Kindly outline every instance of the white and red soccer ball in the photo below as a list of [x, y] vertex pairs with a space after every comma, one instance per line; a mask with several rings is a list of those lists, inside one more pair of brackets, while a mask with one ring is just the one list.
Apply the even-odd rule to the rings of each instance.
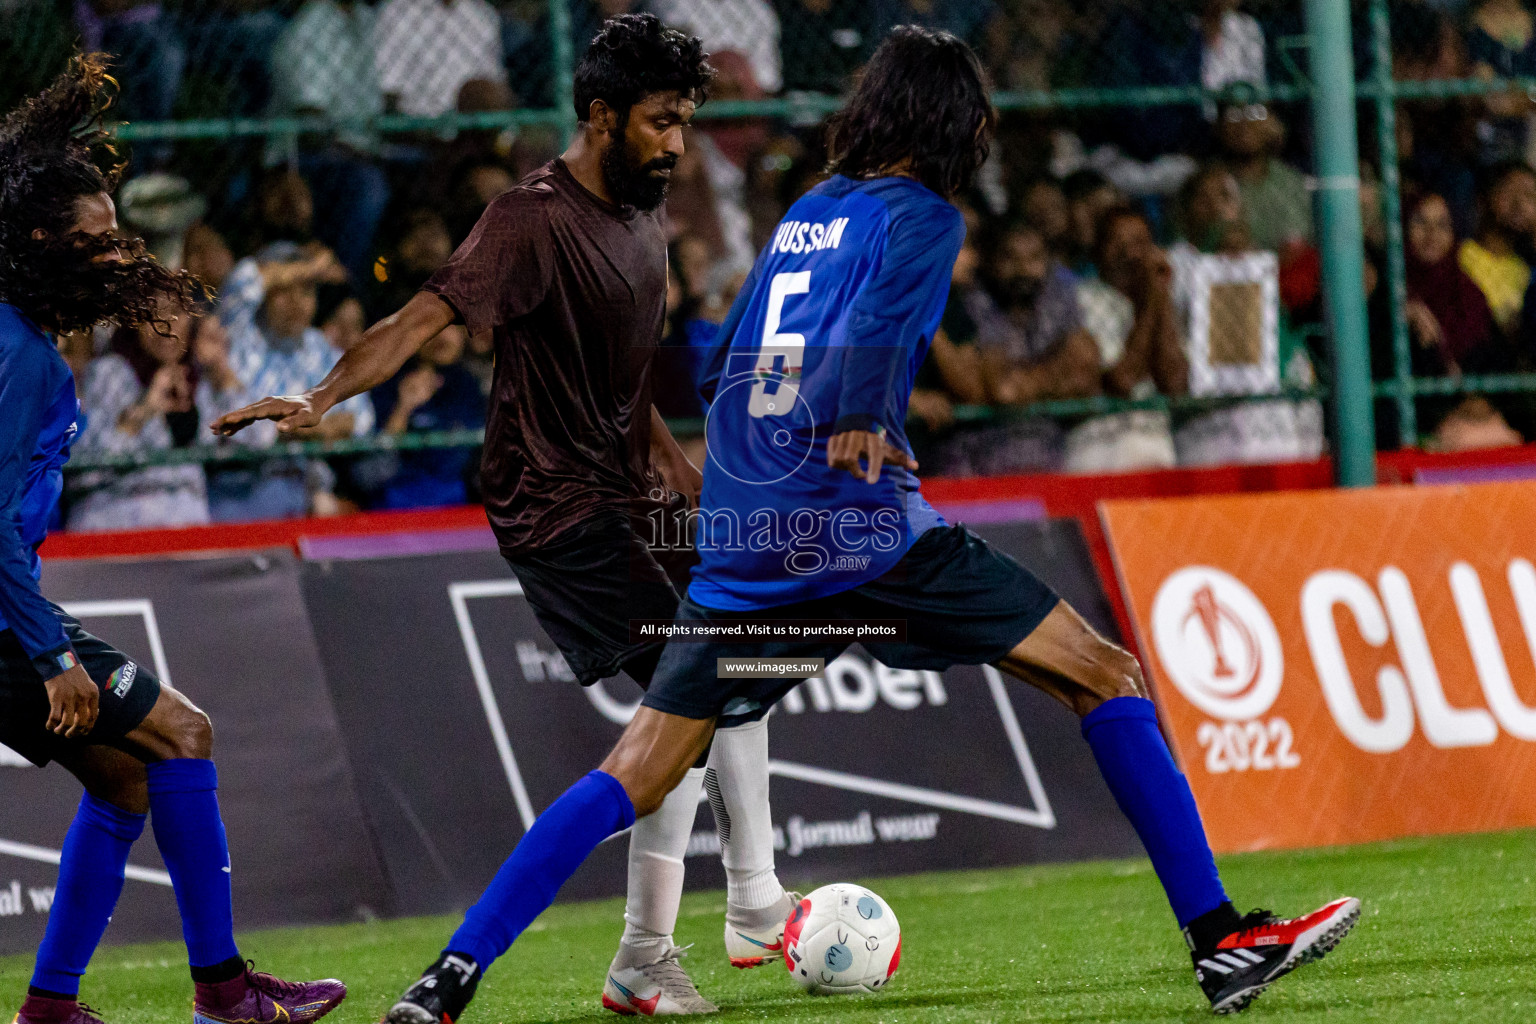
[[813, 995], [872, 993], [884, 989], [899, 966], [901, 947], [900, 926], [891, 908], [880, 896], [858, 885], [840, 883], [821, 887], [802, 899], [787, 920], [784, 935], [785, 961], [790, 974], [800, 986]]

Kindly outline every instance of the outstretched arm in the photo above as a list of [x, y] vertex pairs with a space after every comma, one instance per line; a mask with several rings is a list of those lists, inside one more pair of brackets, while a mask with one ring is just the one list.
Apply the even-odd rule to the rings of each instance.
[[317, 427], [327, 412], [341, 402], [387, 381], [413, 354], [455, 320], [454, 309], [439, 296], [425, 291], [417, 293], [403, 308], [371, 327], [359, 342], [343, 354], [331, 371], [317, 386], [299, 396], [271, 396], [220, 417], [212, 425], [213, 432], [227, 437], [255, 422], [268, 419], [276, 421], [281, 433]]

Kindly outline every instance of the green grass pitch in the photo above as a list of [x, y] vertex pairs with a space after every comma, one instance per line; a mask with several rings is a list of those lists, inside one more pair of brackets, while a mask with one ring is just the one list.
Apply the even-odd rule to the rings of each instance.
[[[695, 944], [686, 963], [702, 991], [725, 1008], [718, 1021], [842, 1021], [893, 1024], [956, 1022], [1186, 1022], [1212, 1019], [1192, 977], [1188, 956], [1146, 861], [1108, 862], [915, 876], [869, 881], [893, 905], [904, 927], [903, 963], [890, 989], [877, 996], [814, 999], [801, 993], [779, 967], [737, 972], [724, 961], [721, 944], [723, 893], [690, 894], [685, 900], [677, 941]], [[1241, 910], [1258, 904], [1288, 913], [1309, 909], [1341, 893], [1362, 897], [1365, 912], [1354, 933], [1327, 958], [1277, 983], [1243, 1017], [1256, 1021], [1380, 1021], [1395, 1024], [1536, 1020], [1536, 955], [1531, 938], [1536, 912], [1536, 830], [1222, 858], [1223, 875]], [[543, 917], [488, 977], [463, 1024], [617, 1020], [599, 1007], [601, 981], [620, 929], [620, 901], [559, 905]], [[352, 995], [328, 1020], [346, 1024], [372, 1023], [437, 951], [457, 919], [437, 918], [248, 934], [241, 948], [263, 968], [291, 977], [339, 976], [349, 984]], [[103, 949], [86, 980], [83, 998], [103, 1012], [109, 1024], [151, 1024], [190, 1020], [190, 991], [180, 945], [166, 943]], [[0, 1004], [7, 1020], [24, 993], [31, 957], [0, 958]], [[780, 864], [787, 882], [794, 884], [793, 861]]]

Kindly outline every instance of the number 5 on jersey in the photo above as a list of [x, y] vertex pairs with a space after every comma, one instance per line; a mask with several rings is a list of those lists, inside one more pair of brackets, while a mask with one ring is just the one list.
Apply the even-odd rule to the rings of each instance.
[[759, 379], [754, 385], [749, 402], [749, 414], [755, 418], [786, 415], [793, 409], [798, 390], [790, 380], [798, 381], [804, 361], [805, 338], [799, 333], [779, 333], [785, 300], [790, 296], [810, 292], [811, 271], [777, 273], [771, 280], [760, 353], [754, 372]]

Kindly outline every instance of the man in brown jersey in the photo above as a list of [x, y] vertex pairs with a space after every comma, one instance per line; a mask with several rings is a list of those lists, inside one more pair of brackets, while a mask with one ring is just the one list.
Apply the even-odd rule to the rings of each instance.
[[[337, 403], [386, 381], [429, 340], [453, 322], [494, 339], [495, 366], [481, 476], [488, 519], [539, 620], [583, 686], [624, 671], [644, 687], [655, 669], [662, 642], [632, 643], [630, 619], [673, 619], [694, 553], [653, 544], [651, 526], [698, 497], [701, 479], [651, 405], [651, 365], [663, 326], [667, 285], [666, 239], [659, 209], [684, 146], [683, 133], [714, 74], [698, 40], [665, 28], [651, 15], [624, 15], [606, 22], [577, 67], [574, 89], [580, 129], [566, 152], [493, 201], [450, 261], [401, 309], [371, 328], [319, 385], [303, 395], [268, 398], [218, 419], [213, 431], [227, 436], [260, 419], [272, 419], [284, 433], [313, 426]], [[683, 859], [706, 771], [698, 766], [658, 811], [637, 823], [632, 833], [625, 935], [605, 985], [603, 1004], [620, 1013], [650, 1015], [713, 1012], [681, 968], [672, 938], [682, 886]], [[768, 803], [766, 734], [758, 723], [740, 730], [721, 730], [709, 759], [711, 790], [731, 824], [722, 848], [728, 876], [727, 949], [739, 967], [780, 960], [783, 923], [793, 904], [775, 875]], [[470, 989], [479, 978], [472, 937], [455, 936], [438, 964]]]

